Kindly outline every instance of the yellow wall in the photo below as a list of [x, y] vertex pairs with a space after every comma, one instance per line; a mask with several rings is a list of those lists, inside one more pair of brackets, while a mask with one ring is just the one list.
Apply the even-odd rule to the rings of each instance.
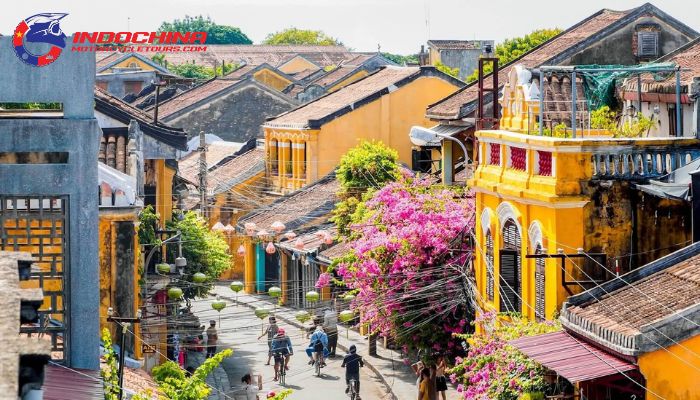
[[667, 348], [668, 351], [661, 349], [639, 356], [638, 360], [639, 370], [646, 379], [647, 395], [647, 400], [656, 400], [662, 398], [666, 400], [700, 400], [700, 371], [689, 366], [688, 364], [700, 367], [697, 354], [700, 354], [700, 334]]
[[132, 56], [113, 66], [110, 68], [131, 68], [130, 64], [134, 63], [142, 70], [150, 71], [155, 70], [152, 66], [142, 61], [136, 57]]
[[434, 65], [441, 61], [440, 52], [437, 50], [433, 48], [429, 48], [429, 60], [431, 65]]
[[306, 59], [301, 56], [296, 56], [284, 64], [277, 68], [286, 74], [292, 74], [300, 72], [306, 70], [316, 70], [320, 68], [317, 65]]
[[[412, 161], [412, 146], [408, 134], [413, 125], [430, 126], [434, 123], [425, 118], [425, 110], [428, 105], [454, 92], [458, 87], [440, 78], [425, 76], [417, 79], [392, 92], [335, 119], [323, 125], [320, 130], [265, 128], [266, 145], [269, 163], [270, 145], [273, 139], [287, 146], [287, 142], [306, 145], [305, 155], [297, 148], [291, 155], [295, 173], [288, 176], [281, 172], [271, 176], [273, 187], [280, 191], [290, 191], [314, 182], [331, 172], [339, 163], [342, 156], [351, 148], [355, 147], [363, 140], [375, 140], [380, 141], [398, 151], [400, 161], [410, 165]], [[278, 154], [280, 172], [288, 159], [286, 147], [280, 147]], [[303, 160], [305, 156], [307, 171], [303, 179], [300, 169], [302, 163], [295, 160]]]
[[165, 160], [154, 160], [156, 183], [156, 211], [160, 216], [160, 225], [165, 227], [165, 221], [172, 220], [173, 198], [173, 194], [172, 189], [173, 185], [173, 181], [176, 171], [165, 164]]
[[365, 70], [361, 70], [347, 77], [340, 82], [333, 86], [327, 89], [327, 93], [331, 93], [340, 89], [360, 79], [369, 75], [369, 73]]
[[281, 91], [290, 85], [292, 82], [275, 72], [268, 69], [262, 69], [253, 74], [254, 79], [262, 83], [279, 91]]

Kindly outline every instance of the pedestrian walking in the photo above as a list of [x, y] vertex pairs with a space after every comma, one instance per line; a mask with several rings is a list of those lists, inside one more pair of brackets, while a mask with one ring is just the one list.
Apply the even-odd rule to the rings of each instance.
[[444, 355], [440, 355], [437, 360], [436, 379], [436, 389], [438, 396], [442, 398], [442, 400], [446, 400], [447, 383], [447, 379], [445, 375], [445, 371], [447, 367]]
[[430, 400], [430, 369], [425, 367], [421, 371], [419, 381], [419, 391], [417, 400]]
[[333, 307], [332, 309], [328, 309], [324, 312], [324, 316], [323, 327], [328, 337], [328, 348], [330, 357], [335, 357], [338, 338], [338, 332], [337, 325], [338, 317], [337, 313]]
[[265, 331], [258, 338], [258, 340], [267, 334], [268, 354], [268, 359], [265, 365], [269, 365], [272, 357], [272, 341], [279, 329], [278, 325], [277, 325], [275, 316], [269, 316], [269, 325]]
[[241, 380], [244, 385], [244, 391], [246, 396], [245, 399], [248, 400], [259, 400], [258, 394], [262, 389], [262, 376], [260, 375], [257, 376], [257, 382], [255, 385], [253, 382], [253, 378], [249, 372], [248, 374], [244, 375]]
[[206, 330], [207, 338], [207, 347], [206, 358], [209, 358], [215, 355], [217, 348], [218, 337], [218, 333], [216, 329], [216, 320], [210, 320], [210, 327]]

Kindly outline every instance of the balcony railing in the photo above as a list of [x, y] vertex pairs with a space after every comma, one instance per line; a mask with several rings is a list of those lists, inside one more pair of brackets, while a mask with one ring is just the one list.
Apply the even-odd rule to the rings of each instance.
[[651, 179], [663, 176], [678, 168], [679, 168], [700, 157], [700, 149], [684, 149], [675, 149], [656, 151], [622, 150], [611, 152], [596, 153], [592, 155], [593, 177], [608, 179]]

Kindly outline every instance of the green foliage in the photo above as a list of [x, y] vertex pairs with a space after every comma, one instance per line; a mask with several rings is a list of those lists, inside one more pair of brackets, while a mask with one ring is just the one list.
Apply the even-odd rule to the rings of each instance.
[[151, 57], [151, 60], [160, 65], [163, 66], [165, 65], [165, 54], [161, 53], [157, 53]]
[[118, 370], [118, 362], [116, 354], [113, 349], [110, 331], [104, 327], [101, 337], [105, 349], [105, 353], [104, 357], [106, 365], [106, 368], [102, 368], [100, 371], [104, 386], [104, 396], [105, 400], [117, 400], [120, 392]]
[[[496, 45], [495, 54], [498, 57], [500, 66], [505, 65], [519, 58], [528, 52], [549, 40], [562, 32], [558, 27], [553, 29], [542, 29], [536, 30], [522, 37], [507, 39], [502, 43]], [[478, 70], [475, 70], [471, 75], [467, 77], [467, 82], [470, 83], [478, 80]], [[493, 71], [492, 65], [488, 64], [484, 66], [484, 76]]]
[[418, 64], [419, 62], [418, 54], [405, 55], [401, 55], [384, 52], [380, 54], [385, 58], [399, 65], [414, 64]]
[[[219, 366], [223, 359], [232, 355], [232, 350], [226, 349], [207, 359], [203, 364], [199, 366], [191, 376], [187, 376], [183, 373], [181, 377], [171, 376], [165, 376], [163, 381], [158, 381], [159, 388], [163, 395], [162, 400], [203, 400], [207, 399], [212, 389], [205, 382], [206, 378], [213, 370]], [[147, 394], [140, 394], [134, 397], [135, 400], [149, 400], [151, 397]], [[174, 367], [170, 366], [167, 368], [180, 368], [175, 363], [168, 361], [176, 366]]]
[[438, 61], [435, 65], [436, 69], [442, 72], [455, 78], [459, 78], [458, 77], [460, 71], [459, 68], [452, 68]]
[[151, 373], [153, 378], [155, 382], [161, 384], [166, 382], [170, 378], [178, 380], [182, 380], [186, 378], [185, 371], [182, 370], [178, 364], [169, 360], [164, 363], [160, 365], [153, 368]]
[[207, 32], [206, 44], [252, 44], [251, 39], [237, 27], [216, 24], [209, 16], [205, 18], [201, 15], [194, 17], [186, 15], [184, 19], [176, 19], [171, 22], [163, 22], [158, 31], [186, 32], [190, 31], [195, 32]]
[[[191, 285], [179, 280], [185, 300], [206, 295], [211, 287], [211, 282], [216, 280], [226, 270], [231, 266], [231, 259], [227, 242], [221, 233], [210, 230], [205, 220], [194, 212], [185, 212], [184, 214], [174, 213], [175, 220], [166, 222], [167, 229], [178, 230], [182, 233], [182, 252], [187, 261], [185, 272], [186, 277], [191, 277], [194, 273], [201, 272], [208, 276], [207, 283]], [[171, 260], [177, 257], [177, 246], [169, 246], [168, 252]]]
[[267, 399], [268, 400], [283, 400], [285, 399], [292, 394], [293, 391], [290, 389], [284, 389], [278, 393], [274, 396]]
[[615, 132], [614, 137], [640, 137], [644, 134], [648, 134], [649, 130], [656, 124], [652, 119], [645, 116], [640, 112], [637, 116], [634, 122], [629, 121], [625, 121], [623, 125]]
[[528, 393], [524, 393], [520, 396], [519, 400], [545, 400], [545, 396], [543, 392], [526, 392]]
[[139, 224], [138, 231], [139, 243], [143, 245], [160, 245], [160, 241], [157, 237], [155, 232], [157, 228], [160, 216], [154, 211], [153, 205], [147, 205], [139, 214]]
[[0, 103], [0, 110], [62, 110], [61, 103], [39, 103], [34, 102], [30, 103]]
[[268, 35], [263, 42], [263, 44], [272, 45], [319, 45], [323, 46], [344, 45], [341, 41], [336, 38], [331, 37], [319, 30], [306, 30], [292, 27]]
[[[560, 138], [568, 138], [572, 137], [572, 133], [570, 129], [564, 123], [560, 123], [555, 125], [553, 129], [547, 128], [545, 127], [542, 132], [542, 135], [545, 136]], [[535, 129], [531, 134], [539, 134], [539, 124], [535, 124]]]
[[339, 235], [347, 237], [350, 233], [349, 225], [362, 217], [365, 209], [362, 205], [363, 196], [372, 191], [372, 189], [382, 187], [387, 182], [394, 181], [399, 177], [398, 154], [395, 150], [388, 147], [381, 142], [369, 142], [365, 141], [358, 146], [349, 150], [342, 158], [336, 174], [341, 186], [340, 196], [342, 201], [336, 204], [331, 221], [338, 227]]
[[226, 64], [217, 66], [216, 71], [214, 68], [196, 64], [184, 63], [186, 64], [174, 65], [169, 65], [168, 68], [171, 72], [182, 77], [197, 79], [210, 79], [216, 76], [220, 76], [225, 75], [237, 69], [238, 65], [236, 64]]
[[613, 111], [606, 105], [595, 110], [590, 113], [590, 118], [591, 128], [596, 129], [603, 129], [611, 131], [615, 131], [617, 127], [617, 113]]

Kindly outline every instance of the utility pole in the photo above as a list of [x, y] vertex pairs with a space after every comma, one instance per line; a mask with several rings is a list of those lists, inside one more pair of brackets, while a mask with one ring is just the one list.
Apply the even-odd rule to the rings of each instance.
[[203, 218], [206, 218], [206, 211], [207, 197], [206, 193], [207, 187], [207, 181], [206, 177], [207, 173], [206, 148], [206, 140], [204, 131], [202, 130], [199, 134], [199, 146], [198, 150], [200, 153], [199, 183], [200, 188], [200, 211]]
[[161, 86], [165, 86], [166, 83], [162, 81], [157, 81], [159, 82], [152, 81], [152, 84], [154, 84], [156, 88], [155, 92], [155, 96], [154, 117], [154, 125], [158, 125], [158, 114], [159, 100], [160, 90]]
[[108, 316], [107, 321], [116, 323], [119, 328], [119, 344], [120, 348], [119, 357], [118, 375], [119, 395], [118, 399], [122, 400], [124, 395], [123, 386], [123, 375], [125, 354], [126, 334], [129, 330], [129, 327], [133, 324], [140, 323], [141, 317], [141, 309], [137, 310], [136, 318], [130, 317], [117, 317], [113, 316], [113, 307], [108, 307]]

